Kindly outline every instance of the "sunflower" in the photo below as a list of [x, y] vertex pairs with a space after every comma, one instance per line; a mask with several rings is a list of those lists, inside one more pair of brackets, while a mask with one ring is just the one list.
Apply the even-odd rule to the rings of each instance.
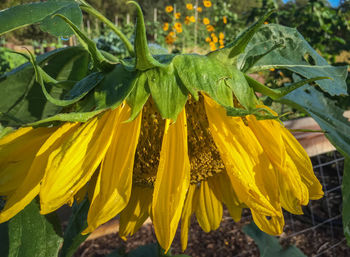
[[210, 20], [209, 19], [205, 17], [204, 19], [203, 17], [203, 24], [207, 25], [210, 24]]
[[193, 10], [193, 5], [191, 3], [187, 3], [186, 6], [187, 9], [189, 10]]
[[174, 29], [175, 29], [177, 33], [181, 33], [182, 31], [182, 24], [178, 22], [174, 24]]
[[206, 28], [208, 32], [216, 31], [215, 30], [215, 29], [213, 25], [207, 25]]
[[208, 8], [212, 6], [212, 5], [211, 1], [207, 0], [204, 0], [203, 3], [204, 6]]
[[198, 7], [197, 10], [198, 12], [202, 12], [202, 7]]
[[175, 14], [175, 19], [180, 19], [181, 15], [181, 14], [182, 13], [178, 12], [176, 13]]
[[223, 23], [226, 24], [227, 24], [227, 17], [225, 16], [223, 16]]
[[163, 31], [168, 31], [169, 27], [169, 23], [167, 22], [166, 21], [163, 25]]
[[[93, 188], [87, 220], [88, 225], [83, 234], [89, 233], [120, 213], [120, 236], [126, 238], [137, 230], [147, 217], [151, 217], [159, 244], [167, 251], [171, 244], [180, 221], [182, 249], [186, 248], [190, 218], [194, 213], [203, 231], [218, 229], [222, 216], [222, 204], [226, 206], [234, 220], [240, 220], [242, 208], [249, 208], [256, 224], [265, 232], [275, 235], [282, 233], [284, 222], [282, 208], [294, 214], [302, 214], [301, 206], [307, 204], [309, 200], [323, 197], [322, 187], [314, 175], [309, 157], [297, 141], [279, 121], [277, 114], [265, 106], [261, 105], [248, 84], [249, 79], [240, 71], [232, 67], [228, 71], [226, 62], [221, 62], [225, 55], [214, 56], [182, 55], [161, 56], [161, 60], [150, 54], [143, 22], [137, 24], [135, 43], [143, 46], [135, 45], [135, 66], [131, 70], [127, 63], [114, 64], [113, 69], [90, 94], [98, 100], [94, 104], [103, 102], [107, 94], [110, 105], [100, 111], [85, 122], [61, 122], [53, 116], [48, 119], [56, 122], [47, 127], [24, 127], [0, 139], [0, 195], [5, 197], [6, 203], [0, 214], [0, 222], [5, 222], [18, 213], [39, 194], [41, 213], [47, 214], [79, 198], [86, 187]], [[241, 91], [229, 85], [238, 81], [241, 87], [248, 87], [242, 99]], [[40, 75], [43, 71], [32, 61], [39, 83], [43, 85]], [[132, 88], [121, 99], [112, 101], [113, 97], [120, 99], [121, 89], [126, 86]], [[141, 9], [138, 5], [138, 22], [143, 20]], [[36, 124], [46, 124], [49, 120], [45, 119]], [[119, 83], [114, 80], [127, 78]], [[173, 37], [175, 33], [171, 31], [168, 36]], [[67, 113], [60, 113], [60, 119]], [[75, 30], [79, 29], [68, 23]]]
[[165, 11], [169, 13], [173, 11], [175, 9], [171, 6], [166, 6]]

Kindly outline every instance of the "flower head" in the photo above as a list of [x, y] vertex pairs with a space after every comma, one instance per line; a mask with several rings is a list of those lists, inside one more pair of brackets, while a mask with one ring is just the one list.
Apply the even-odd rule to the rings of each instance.
[[207, 0], [204, 0], [203, 3], [204, 6], [208, 8], [212, 6], [212, 5], [211, 1]]
[[203, 24], [207, 25], [210, 24], [210, 20], [209, 19], [205, 17], [204, 19], [203, 17]]
[[193, 10], [193, 5], [191, 3], [187, 3], [186, 6], [187, 9], [189, 10]]
[[202, 7], [198, 7], [197, 10], [198, 12], [202, 12]]
[[178, 12], [176, 13], [175, 14], [175, 19], [180, 19], [181, 15], [181, 14], [182, 13]]
[[173, 11], [174, 7], [173, 9], [173, 6], [166, 6], [165, 11], [169, 13]]
[[206, 28], [208, 32], [212, 32], [216, 30], [215, 29], [214, 26], [210, 25], [207, 25]]
[[177, 33], [181, 33], [182, 31], [182, 24], [178, 22], [174, 24], [174, 29], [175, 29]]
[[164, 31], [168, 31], [169, 27], [169, 23], [167, 22], [163, 24], [163, 29]]
[[227, 17], [225, 16], [223, 16], [223, 23], [226, 24], [227, 24]]

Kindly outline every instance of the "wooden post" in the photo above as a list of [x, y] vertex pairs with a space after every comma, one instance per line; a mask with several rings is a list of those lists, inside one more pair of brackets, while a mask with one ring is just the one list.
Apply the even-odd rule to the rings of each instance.
[[115, 15], [115, 25], [118, 26], [118, 15]]
[[91, 35], [91, 31], [90, 20], [87, 20], [87, 32], [90, 37]]
[[128, 25], [130, 22], [130, 14], [128, 13], [126, 17], [126, 24]]
[[197, 48], [197, 44], [198, 30], [198, 3], [199, 5], [198, 0], [196, 0], [195, 9], [195, 19], [194, 34], [194, 47]]
[[[154, 24], [156, 24], [157, 20], [157, 8], [154, 8]], [[155, 28], [154, 35], [154, 39], [156, 42], [157, 36], [157, 31]]]

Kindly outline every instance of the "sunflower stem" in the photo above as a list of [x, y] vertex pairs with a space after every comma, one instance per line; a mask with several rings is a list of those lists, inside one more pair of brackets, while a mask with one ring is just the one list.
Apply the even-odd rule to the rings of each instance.
[[127, 50], [132, 57], [134, 57], [135, 56], [133, 46], [126, 36], [108, 19], [105, 16], [95, 9], [90, 5], [84, 1], [81, 1], [81, 5], [80, 6], [82, 10], [94, 16], [106, 24], [109, 28], [115, 32], [122, 41], [127, 49]]

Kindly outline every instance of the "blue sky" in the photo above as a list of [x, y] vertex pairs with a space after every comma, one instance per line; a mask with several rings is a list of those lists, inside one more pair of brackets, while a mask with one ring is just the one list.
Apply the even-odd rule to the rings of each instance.
[[[328, 0], [333, 7], [337, 7], [339, 4], [340, 0]], [[290, 0], [284, 0], [284, 2], [288, 2]]]

